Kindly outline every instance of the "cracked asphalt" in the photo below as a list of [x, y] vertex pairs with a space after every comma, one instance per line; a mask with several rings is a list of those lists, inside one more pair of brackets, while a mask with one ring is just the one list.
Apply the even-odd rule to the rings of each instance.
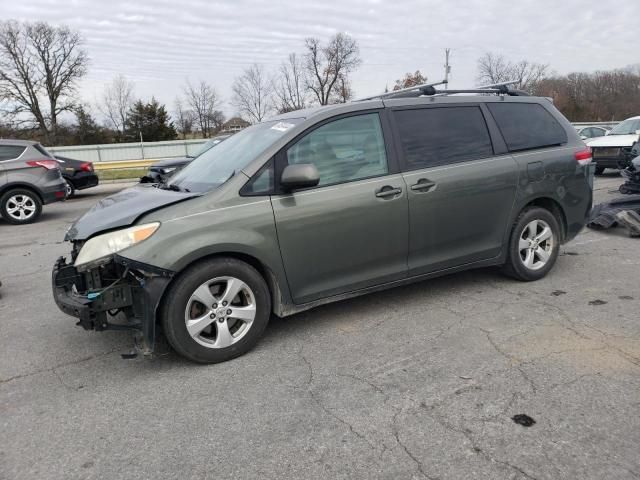
[[[273, 319], [257, 349], [239, 359], [213, 366], [197, 366], [181, 359], [162, 342], [154, 359], [121, 360], [132, 344], [128, 332], [85, 332], [57, 309], [50, 294], [50, 269], [57, 256], [69, 253], [61, 238], [69, 224], [99, 198], [123, 185], [107, 185], [88, 191], [65, 203], [48, 206], [39, 224], [15, 227], [0, 222], [0, 416], [0, 479], [274, 478], [451, 479], [630, 479], [640, 477], [640, 290], [640, 240], [628, 238], [622, 229], [606, 233], [586, 230], [562, 249], [555, 269], [542, 281], [524, 284], [502, 277], [496, 270], [478, 270], [424, 282], [323, 307], [285, 319]], [[612, 175], [596, 179], [596, 201], [608, 198], [621, 180]], [[530, 416], [537, 422], [528, 429], [511, 421], [516, 413]]]

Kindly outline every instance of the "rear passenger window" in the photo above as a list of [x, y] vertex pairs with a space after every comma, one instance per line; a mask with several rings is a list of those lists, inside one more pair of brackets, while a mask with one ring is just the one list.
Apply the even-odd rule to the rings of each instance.
[[501, 131], [509, 151], [520, 151], [563, 144], [567, 142], [567, 136], [565, 130], [547, 110], [539, 104], [519, 103], [486, 103]]
[[460, 162], [473, 159], [484, 158], [494, 155], [491, 141], [483, 115], [479, 107], [441, 107], [403, 110], [395, 111], [394, 117], [403, 151], [404, 169], [411, 170]]
[[0, 161], [7, 160], [16, 159], [22, 154], [26, 147], [21, 146], [0, 145]]

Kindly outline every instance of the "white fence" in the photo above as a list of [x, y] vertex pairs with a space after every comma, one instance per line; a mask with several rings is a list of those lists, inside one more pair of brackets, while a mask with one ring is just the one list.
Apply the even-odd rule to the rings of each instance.
[[182, 157], [194, 154], [207, 139], [199, 139], [195, 140], [180, 140], [156, 142], [144, 142], [111, 144], [76, 146], [46, 147], [49, 151], [57, 155], [93, 162], [104, 162]]
[[[189, 155], [193, 155], [207, 139], [198, 139], [196, 140], [180, 140], [157, 142], [146, 142], [111, 144], [79, 146], [47, 147], [52, 153], [81, 160], [96, 162], [104, 162], [169, 158], [183, 157]], [[574, 127], [597, 126], [612, 127], [619, 122], [574, 122]]]

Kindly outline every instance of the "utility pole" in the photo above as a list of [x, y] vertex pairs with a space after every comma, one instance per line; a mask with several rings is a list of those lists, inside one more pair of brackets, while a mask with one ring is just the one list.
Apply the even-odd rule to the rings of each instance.
[[445, 89], [448, 89], [448, 83], [449, 75], [451, 71], [451, 66], [449, 65], [450, 49], [451, 48], [446, 48], [445, 51], [445, 66], [444, 64], [445, 69], [445, 73], [444, 78], [447, 83], [445, 83]]

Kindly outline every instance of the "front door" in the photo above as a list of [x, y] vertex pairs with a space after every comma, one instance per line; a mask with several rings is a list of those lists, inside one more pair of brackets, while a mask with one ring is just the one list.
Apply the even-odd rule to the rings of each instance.
[[410, 229], [408, 267], [410, 276], [433, 272], [493, 258], [501, 253], [506, 229], [517, 187], [518, 169], [515, 161], [510, 154], [496, 155], [482, 111], [478, 105], [394, 110], [393, 115], [395, 129], [401, 151], [400, 164], [408, 188]]
[[317, 187], [291, 193], [271, 196], [280, 247], [287, 278], [294, 302], [299, 304], [403, 278], [407, 275], [408, 217], [407, 191], [401, 175], [391, 168], [378, 112], [343, 117], [324, 123], [298, 139], [279, 156], [280, 161], [290, 164], [301, 163], [313, 163], [319, 171], [321, 181]]

